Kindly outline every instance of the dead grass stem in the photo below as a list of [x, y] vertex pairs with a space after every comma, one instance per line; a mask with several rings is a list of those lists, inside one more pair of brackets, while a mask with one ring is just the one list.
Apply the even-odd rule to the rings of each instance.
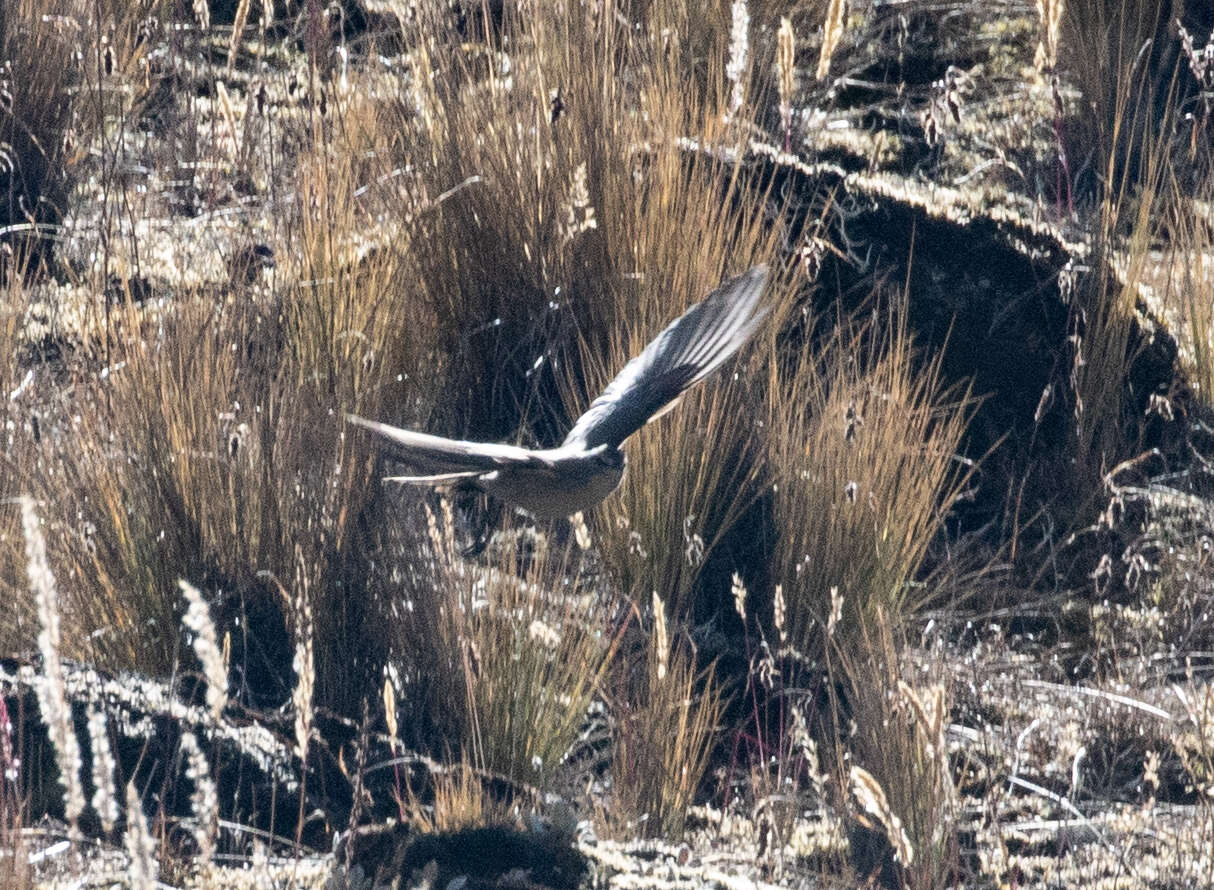
[[25, 543], [28, 582], [37, 603], [41, 628], [38, 638], [38, 649], [42, 660], [41, 673], [36, 689], [39, 711], [52, 745], [59, 774], [59, 782], [64, 791], [64, 815], [74, 832], [85, 805], [84, 793], [80, 773], [83, 764], [74, 725], [71, 704], [68, 699], [61, 658], [62, 626], [58, 589], [47, 558], [46, 540], [35, 503], [30, 497], [20, 499], [21, 514]]

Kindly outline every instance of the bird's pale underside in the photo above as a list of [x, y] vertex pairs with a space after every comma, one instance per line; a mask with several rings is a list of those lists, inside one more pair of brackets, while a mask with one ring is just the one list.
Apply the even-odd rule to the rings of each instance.
[[388, 477], [394, 481], [426, 485], [468, 484], [543, 519], [565, 516], [593, 507], [614, 491], [622, 479], [626, 461], [620, 446], [633, 432], [668, 409], [683, 392], [712, 373], [755, 333], [768, 311], [759, 304], [768, 276], [768, 268], [763, 264], [727, 281], [669, 325], [622, 369], [577, 421], [559, 447], [536, 450], [509, 445], [449, 439], [403, 429], [351, 415], [347, 419], [381, 436], [385, 453], [422, 475]]

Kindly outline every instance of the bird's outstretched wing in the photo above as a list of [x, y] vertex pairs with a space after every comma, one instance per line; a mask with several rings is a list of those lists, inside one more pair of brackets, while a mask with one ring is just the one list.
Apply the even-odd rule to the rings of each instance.
[[395, 459], [411, 466], [430, 477], [401, 477], [407, 481], [434, 484], [452, 481], [462, 475], [471, 476], [509, 466], [546, 466], [548, 462], [534, 452], [517, 446], [449, 439], [395, 427], [347, 414], [348, 421], [376, 433], [383, 440], [385, 453]]
[[604, 444], [615, 447], [660, 412], [688, 388], [711, 373], [751, 337], [768, 312], [758, 306], [768, 275], [768, 266], [759, 265], [723, 284], [669, 325], [638, 355], [631, 360], [577, 420], [562, 446], [579, 446], [588, 449]]

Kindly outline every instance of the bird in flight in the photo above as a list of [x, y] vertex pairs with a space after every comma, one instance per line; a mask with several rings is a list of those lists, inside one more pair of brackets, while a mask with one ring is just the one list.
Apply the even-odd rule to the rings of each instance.
[[387, 425], [349, 414], [346, 419], [379, 435], [386, 454], [416, 470], [423, 475], [389, 477], [385, 480], [432, 486], [466, 484], [541, 518], [561, 518], [592, 507], [615, 491], [622, 479], [627, 459], [620, 447], [631, 434], [672, 407], [683, 392], [712, 373], [755, 333], [769, 310], [758, 305], [768, 277], [768, 266], [760, 265], [724, 283], [670, 324], [624, 367], [578, 419], [559, 447], [539, 450], [510, 445], [449, 439]]

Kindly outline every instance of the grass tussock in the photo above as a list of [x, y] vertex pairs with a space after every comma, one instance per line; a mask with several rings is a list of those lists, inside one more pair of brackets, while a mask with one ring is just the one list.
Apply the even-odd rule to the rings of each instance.
[[78, 0], [16, 0], [0, 9], [0, 145], [5, 146], [0, 171], [0, 239], [25, 253], [38, 252], [39, 241], [58, 237], [57, 227], [63, 218], [75, 169], [86, 156], [90, 142], [112, 122], [123, 124], [146, 98], [150, 88], [148, 61], [152, 33], [163, 16], [164, 0], [82, 2]]
[[1207, 215], [1214, 199], [1214, 178], [1206, 161], [1206, 174], [1200, 176], [1196, 188], [1191, 188], [1174, 173], [1167, 177], [1164, 198], [1164, 224], [1171, 233], [1171, 250], [1163, 265], [1164, 282], [1156, 288], [1163, 292], [1165, 304], [1178, 324], [1181, 357], [1195, 390], [1206, 404], [1214, 403], [1214, 304], [1208, 296], [1214, 287], [1214, 233]]
[[803, 653], [821, 653], [823, 631], [830, 626], [839, 640], [860, 643], [880, 612], [896, 625], [927, 605], [931, 592], [913, 583], [928, 546], [966, 483], [966, 467], [957, 459], [958, 447], [973, 405], [963, 392], [951, 392], [941, 381], [938, 361], [917, 355], [901, 309], [893, 306], [888, 322], [861, 320], [844, 327], [821, 348], [802, 347], [786, 368], [774, 360], [769, 367], [768, 462], [773, 469], [773, 503], [781, 535], [776, 546], [774, 577], [781, 579], [785, 609], [784, 632], [792, 646]]
[[725, 690], [716, 675], [716, 664], [698, 669], [696, 648], [677, 626], [669, 624], [662, 599], [654, 595], [653, 630], [646, 644], [643, 664], [621, 667], [621, 700], [614, 703], [616, 717], [611, 758], [612, 797], [608, 810], [600, 815], [605, 828], [612, 834], [679, 839], [683, 836], [689, 807], [694, 801], [709, 765], [711, 750], [726, 704]]
[[465, 759], [453, 765], [445, 771], [433, 775], [430, 802], [426, 802], [411, 788], [406, 787], [403, 808], [409, 823], [422, 833], [447, 833], [489, 825], [510, 825], [517, 821], [511, 814], [509, 808], [486, 791], [484, 775]]
[[[851, 834], [851, 862], [863, 878], [884, 868], [900, 875], [905, 886], [916, 889], [950, 886], [959, 872], [959, 846], [955, 832], [960, 806], [946, 740], [950, 694], [940, 674], [915, 687], [904, 678], [914, 675], [902, 657], [906, 647], [894, 620], [880, 604], [864, 621], [855, 639], [829, 637], [826, 656], [831, 676], [846, 678], [844, 700], [831, 696], [836, 728], [851, 726], [851, 733], [838, 732], [833, 741], [838, 786], [849, 790], [852, 817], [869, 833]], [[888, 852], [879, 855], [868, 838], [872, 835], [883, 838]]]
[[[448, 397], [429, 415], [385, 401], [386, 419], [404, 418], [439, 433], [547, 444], [562, 437], [567, 422], [671, 319], [730, 273], [770, 257], [780, 232], [768, 223], [769, 196], [750, 190], [739, 167], [679, 142], [687, 132], [704, 133], [703, 150], [740, 147], [747, 67], [744, 47], [731, 50], [737, 70], [727, 77], [730, 29], [710, 30], [678, 4], [654, 6], [639, 33], [624, 30], [610, 7], [591, 14], [573, 10], [503, 23], [503, 45], [514, 52], [508, 74], [490, 52], [451, 53], [435, 36], [444, 33], [436, 20], [411, 46], [418, 76], [398, 107], [375, 125], [394, 136], [389, 150], [415, 196], [393, 244], [408, 262], [416, 302], [434, 313], [435, 353], [450, 357], [443, 376], [431, 379]], [[558, 765], [606, 663], [611, 643], [587, 634], [608, 613], [569, 605], [586, 592], [556, 585], [542, 555], [518, 579], [510, 576], [509, 559], [467, 576], [452, 576], [451, 544], [433, 544], [442, 583], [411, 586], [412, 618], [396, 646], [427, 700], [448, 705], [432, 710], [476, 765], [537, 783]], [[741, 407], [756, 390], [743, 373], [692, 392], [678, 410], [629, 442], [629, 461], [637, 470], [591, 520], [594, 540], [614, 585], [644, 597], [658, 589], [675, 621], [683, 620], [701, 560], [755, 492], [756, 425]], [[674, 719], [669, 711], [700, 674], [688, 660], [675, 679], [653, 690], [648, 721]], [[694, 793], [698, 770], [661, 782], [664, 825]], [[365, 198], [378, 207], [397, 197], [395, 186]], [[670, 231], [699, 233], [694, 242], [669, 238]], [[432, 519], [431, 529], [449, 529], [453, 520]], [[712, 53], [692, 51], [711, 36]], [[552, 646], [530, 637], [554, 633]], [[466, 706], [449, 709], [457, 695]]]
[[72, 122], [73, 105], [68, 92], [78, 85], [82, 72], [74, 51], [78, 37], [72, 30], [82, 24], [70, 18], [80, 4], [67, 0], [48, 4], [32, 0], [23, 0], [6, 4], [0, 12], [0, 59], [6, 64], [0, 79], [0, 145], [6, 146], [0, 171], [0, 224], [9, 243], [16, 232], [28, 233], [42, 223], [57, 223], [63, 212], [67, 182], [60, 170], [64, 155], [64, 142]]
[[1044, 32], [1054, 35], [1052, 52], [1046, 53], [1052, 71], [1055, 64], [1072, 76], [1081, 96], [1078, 112], [1067, 120], [1067, 130], [1056, 134], [1069, 150], [1064, 175], [1106, 191], [1122, 180], [1136, 182], [1148, 175], [1141, 129], [1154, 134], [1167, 131], [1178, 60], [1172, 7], [1154, 0], [1054, 0], [1043, 4]]
[[1133, 374], [1133, 366], [1143, 345], [1135, 315], [1141, 285], [1146, 284], [1152, 261], [1151, 250], [1161, 232], [1165, 204], [1164, 179], [1169, 140], [1167, 123], [1157, 134], [1133, 87], [1127, 86], [1117, 95], [1116, 126], [1127, 130], [1126, 143], [1134, 147], [1140, 168], [1135, 176], [1112, 149], [1106, 158], [1097, 209], [1092, 218], [1093, 269], [1116, 269], [1118, 274], [1078, 274], [1063, 283], [1072, 299], [1069, 326], [1072, 362], [1069, 380], [1072, 388], [1074, 424], [1072, 452], [1077, 470], [1072, 479], [1073, 490], [1069, 493], [1080, 518], [1098, 494], [1112, 455], [1129, 453], [1123, 441], [1133, 434], [1145, 405], [1134, 405], [1124, 381]]
[[[360, 623], [347, 609], [346, 567], [357, 554], [353, 525], [364, 521], [371, 468], [365, 444], [347, 437], [340, 421], [344, 410], [379, 415], [381, 400], [400, 395], [428, 350], [426, 312], [405, 309], [409, 293], [399, 254], [386, 251], [360, 257], [353, 239], [341, 237], [361, 227], [353, 191], [367, 170], [341, 158], [362, 158], [342, 135], [322, 131], [301, 164], [301, 200], [309, 209], [298, 233], [302, 283], [290, 293], [239, 290], [227, 296], [183, 293], [168, 316], [154, 321], [132, 303], [107, 308], [109, 367], [102, 373], [85, 368], [70, 425], [56, 416], [54, 433], [27, 448], [20, 470], [36, 496], [53, 505], [49, 520], [59, 536], [55, 556], [67, 576], [81, 579], [71, 588], [72, 613], [80, 618], [65, 634], [65, 653], [101, 665], [167, 672], [177, 658], [175, 642], [154, 630], [180, 614], [175, 578], [186, 578], [222, 600], [227, 611], [248, 596], [282, 610], [277, 590], [306, 582], [315, 599], [319, 699], [334, 700], [342, 691], [333, 659], [344, 662]], [[398, 336], [402, 316], [413, 320], [412, 337]]]
[[[877, 314], [846, 321], [818, 347], [804, 345], [785, 363], [770, 363], [768, 464], [773, 471], [772, 500], [778, 530], [773, 577], [780, 581], [774, 620], [779, 642], [826, 667], [825, 720], [814, 718], [833, 786], [846, 792], [853, 817], [873, 837], [882, 838], [892, 852], [883, 855], [859, 834], [851, 838], [851, 862], [862, 878], [882, 870], [903, 875], [909, 886], [935, 887], [951, 873], [953, 785], [942, 734], [948, 704], [944, 688], [913, 689], [903, 681], [903, 633], [932, 600], [934, 590], [917, 582], [922, 562], [949, 509], [965, 488], [970, 468], [956, 456], [975, 401], [942, 383], [938, 361], [918, 355], [905, 322], [905, 308], [894, 304], [882, 321]], [[817, 747], [806, 736], [803, 717], [792, 707], [780, 710], [780, 734], [767, 740], [772, 751], [780, 753], [779, 773], [825, 794]]]
[[[644, 471], [626, 475], [619, 491], [594, 518], [595, 536], [609, 570], [625, 589], [642, 601], [655, 590], [664, 597], [670, 617], [681, 621], [691, 614], [691, 597], [704, 562], [758, 494], [759, 432], [752, 407], [759, 399], [760, 384], [753, 371], [739, 362], [733, 370], [686, 394], [676, 410], [639, 431], [627, 444], [630, 465]], [[581, 361], [586, 373], [584, 391], [569, 398], [573, 415], [672, 318], [730, 274], [772, 256], [781, 231], [768, 223], [775, 197], [753, 188], [739, 168], [725, 165], [704, 152], [692, 157], [670, 142], [655, 144], [643, 200], [613, 218], [621, 222], [620, 238], [631, 247], [628, 265], [645, 273], [613, 295], [614, 319], [586, 328], [602, 334], [581, 340]], [[728, 118], [728, 98], [704, 98], [703, 118], [683, 124], [704, 133], [704, 146], [738, 147], [735, 132], [714, 122]], [[777, 279], [768, 287], [768, 305], [778, 305], [792, 296], [788, 283]], [[658, 105], [650, 112], [655, 120], [679, 123], [679, 109]], [[691, 251], [667, 234], [671, 231], [700, 233]], [[653, 103], [669, 102], [674, 93], [659, 83]], [[755, 352], [770, 349], [770, 340], [760, 332]]]
[[[1166, 6], [1153, 2], [1111, 3], [1104, 0], [1071, 0], [1061, 5], [1059, 63], [1074, 73], [1083, 101], [1075, 122], [1087, 129], [1078, 141], [1091, 148], [1066, 175], [1078, 177], [1083, 169], [1093, 174], [1094, 182], [1085, 221], [1093, 251], [1087, 269], [1117, 269], [1117, 275], [1067, 270], [1061, 285], [1071, 300], [1069, 332], [1074, 425], [1071, 452], [1076, 470], [1067, 494], [1079, 522], [1084, 522], [1116, 455], [1133, 454], [1144, 404], [1133, 404], [1123, 381], [1132, 376], [1143, 343], [1137, 335], [1136, 308], [1141, 286], [1154, 276], [1152, 252], [1164, 234], [1169, 206], [1183, 209], [1184, 203], [1169, 199], [1169, 179], [1192, 169], [1180, 153], [1178, 135], [1185, 120], [1178, 107], [1182, 60]], [[1183, 243], [1200, 235], [1178, 218], [1172, 240], [1184, 256]]]
[[[637, 471], [626, 475], [617, 494], [594, 517], [595, 540], [612, 575], [639, 600], [656, 591], [666, 600], [668, 613], [676, 622], [691, 619], [697, 579], [716, 546], [759, 494], [761, 458], [761, 432], [752, 406], [759, 404], [761, 384], [751, 367], [740, 366], [686, 395], [676, 410], [639, 431], [627, 444], [628, 463]], [[666, 292], [702, 295], [709, 285], [683, 284], [639, 295], [641, 302], [624, 318], [653, 318], [653, 324], [616, 324], [611, 341], [598, 347], [597, 356], [608, 356], [604, 364], [617, 368], [640, 350], [659, 327], [659, 311], [674, 314], [660, 295]], [[689, 226], [706, 222], [692, 218], [700, 213], [687, 204]], [[769, 288], [768, 300], [781, 293], [780, 284]], [[752, 206], [754, 224], [759, 221], [760, 207]], [[760, 351], [771, 341], [760, 332]], [[714, 260], [706, 260], [700, 268], [716, 268]], [[757, 241], [767, 236], [751, 231]]]
[[[516, 52], [508, 77], [491, 56], [445, 52], [431, 37], [419, 41], [412, 54], [420, 73], [392, 129], [403, 134], [399, 168], [414, 170], [415, 191], [427, 197], [406, 231], [419, 299], [435, 312], [439, 351], [452, 357], [445, 384], [453, 396], [446, 415], [431, 418], [437, 432], [547, 444], [559, 440], [568, 422], [657, 331], [726, 275], [770, 257], [780, 230], [765, 223], [769, 198], [746, 189], [741, 169], [708, 152], [737, 148], [745, 137], [734, 87], [746, 81], [745, 51], [733, 51], [739, 67], [730, 80], [721, 61], [729, 55], [728, 29], [712, 33], [677, 4], [655, 6], [638, 34], [622, 29], [610, 5], [592, 15], [573, 10], [516, 22], [508, 11], [502, 42]], [[592, 523], [611, 572], [641, 597], [660, 586], [673, 615], [682, 615], [696, 571], [683, 556], [687, 540], [711, 546], [746, 501], [753, 428], [735, 407], [747, 393], [744, 382], [722, 380], [689, 395], [683, 409], [629, 443], [630, 460], [661, 478], [625, 482], [619, 496]], [[710, 32], [717, 42], [706, 56], [697, 55], [678, 35], [698, 45]], [[699, 155], [678, 141], [688, 132], [704, 134]], [[698, 232], [693, 244], [670, 236], [671, 232]], [[622, 68], [635, 72], [634, 79], [617, 77]]]
[[464, 758], [476, 768], [545, 789], [563, 781], [563, 760], [577, 740], [593, 697], [598, 691], [620, 640], [612, 631], [611, 602], [602, 600], [591, 585], [578, 579], [571, 544], [564, 547], [521, 530], [508, 537], [488, 562], [467, 564], [456, 550], [454, 522], [449, 502], [444, 500], [441, 515], [427, 510], [432, 547], [428, 571], [413, 585], [409, 607], [416, 620], [404, 624], [400, 647], [411, 692], [426, 696], [426, 714], [447, 746], [457, 742]]

